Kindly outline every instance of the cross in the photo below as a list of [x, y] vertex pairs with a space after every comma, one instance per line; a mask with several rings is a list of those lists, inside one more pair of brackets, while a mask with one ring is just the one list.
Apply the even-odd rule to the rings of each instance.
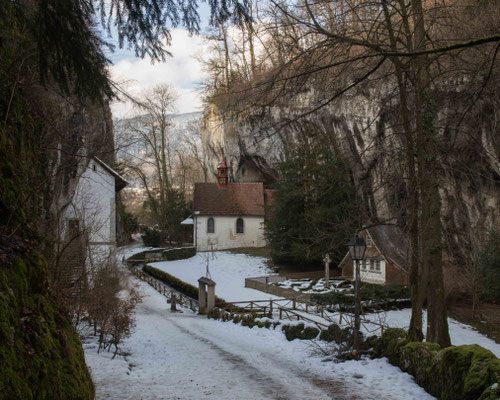
[[323, 257], [323, 260], [325, 264], [325, 281], [324, 288], [328, 289], [329, 287], [329, 268], [331, 260], [330, 256], [327, 252]]

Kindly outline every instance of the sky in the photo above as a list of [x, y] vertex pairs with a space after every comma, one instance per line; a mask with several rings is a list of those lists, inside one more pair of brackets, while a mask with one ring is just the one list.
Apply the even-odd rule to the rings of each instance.
[[[197, 89], [198, 83], [202, 81], [205, 76], [201, 63], [194, 58], [203, 54], [204, 44], [201, 36], [191, 35], [184, 29], [171, 29], [172, 39], [172, 45], [167, 49], [172, 53], [172, 57], [168, 57], [164, 63], [151, 63], [151, 59], [147, 57], [143, 59], [136, 58], [133, 50], [119, 49], [117, 44], [115, 53], [109, 56], [113, 64], [109, 67], [111, 78], [122, 86], [133, 96], [139, 96], [142, 92], [160, 84], [167, 84], [172, 87], [178, 98], [175, 104], [175, 113], [187, 113], [201, 110], [201, 103], [200, 94]], [[116, 101], [111, 106], [113, 118], [125, 118], [134, 116], [133, 107], [131, 101]], [[207, 27], [208, 11], [202, 4], [200, 11], [202, 21], [201, 25], [202, 30]]]

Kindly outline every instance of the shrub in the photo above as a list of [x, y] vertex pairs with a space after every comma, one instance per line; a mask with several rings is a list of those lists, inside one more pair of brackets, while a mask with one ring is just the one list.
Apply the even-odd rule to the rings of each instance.
[[180, 248], [165, 250], [162, 254], [164, 260], [169, 261], [184, 259], [190, 258], [196, 255], [196, 249], [193, 247], [186, 247], [184, 248]]
[[[391, 305], [402, 299], [408, 299], [410, 296], [409, 287], [402, 285], [385, 285], [385, 286], [366, 283], [362, 283], [359, 293], [361, 301], [377, 303], [387, 303]], [[337, 307], [341, 309], [348, 309], [354, 307], [354, 301], [353, 290], [349, 291], [343, 292], [333, 292], [322, 294], [313, 294], [311, 298], [315, 302], [322, 305]]]
[[303, 340], [310, 340], [315, 339], [318, 335], [320, 331], [318, 328], [312, 327], [307, 327], [299, 334], [299, 338]]
[[246, 327], [252, 328], [256, 325], [257, 325], [253, 316], [247, 315], [242, 317], [241, 325], [244, 326], [248, 326]]
[[299, 323], [301, 324], [293, 325], [283, 325], [282, 328], [282, 332], [284, 332], [287, 340], [290, 341], [295, 340], [293, 339], [299, 338], [301, 332], [304, 328], [304, 323]]
[[156, 247], [161, 247], [161, 232], [158, 230], [154, 228], [146, 228], [144, 232], [141, 236], [143, 240], [145, 246]]
[[133, 255], [128, 258], [127, 261], [134, 261], [143, 260], [145, 259], [145, 255], [146, 251], [142, 251], [144, 252], [140, 252]]
[[[143, 271], [154, 278], [170, 286], [174, 289], [193, 299], [198, 300], [198, 288], [183, 281], [174, 276], [167, 273], [163, 271], [148, 265], [143, 266]], [[223, 303], [226, 301], [216, 296], [216, 303]]]
[[500, 232], [496, 231], [490, 233], [489, 237], [479, 255], [478, 264], [480, 272], [483, 278], [482, 281], [484, 289], [484, 297], [486, 301], [500, 302]]

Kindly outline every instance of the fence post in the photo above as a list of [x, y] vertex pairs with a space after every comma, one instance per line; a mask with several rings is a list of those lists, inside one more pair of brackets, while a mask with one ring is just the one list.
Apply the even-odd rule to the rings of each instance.
[[342, 313], [338, 314], [340, 315], [339, 320], [339, 324], [343, 323], [342, 322]]
[[305, 311], [307, 314], [308, 310], [308, 303], [305, 303]]
[[294, 298], [292, 301], [292, 309], [295, 310], [296, 308], [296, 301]]
[[282, 308], [280, 308], [279, 311], [279, 319], [282, 319]]
[[269, 309], [270, 317], [271, 319], [273, 316], [273, 303], [271, 299], [270, 301]]

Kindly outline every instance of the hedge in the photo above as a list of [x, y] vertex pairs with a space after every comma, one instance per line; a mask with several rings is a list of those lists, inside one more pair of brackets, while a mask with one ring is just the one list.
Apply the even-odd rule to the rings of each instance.
[[407, 334], [403, 329], [389, 329], [384, 332], [380, 341], [379, 353], [387, 357], [391, 363], [399, 367], [404, 371], [414, 376], [417, 383], [429, 393], [443, 400], [461, 399], [468, 400], [478, 399], [483, 400], [492, 400], [500, 397], [500, 360], [491, 352], [477, 345], [452, 346], [444, 349], [433, 343], [409, 342]]
[[[174, 260], [185, 259], [190, 258], [196, 255], [196, 249], [193, 247], [186, 247], [184, 248], [168, 249], [161, 252], [163, 261], [169, 261]], [[145, 259], [147, 253], [158, 253], [160, 250], [146, 250], [135, 254], [131, 256], [126, 260], [130, 261], [141, 261]]]
[[187, 247], [183, 248], [178, 248], [166, 250], [162, 252], [163, 260], [168, 261], [191, 258], [196, 255], [196, 249], [193, 247]]
[[[146, 264], [143, 268], [143, 271], [154, 278], [170, 286], [174, 289], [193, 299], [198, 300], [198, 288], [181, 280], [176, 277], [156, 268]], [[216, 296], [216, 303], [225, 303], [225, 300], [220, 298]]]
[[[401, 302], [401, 300], [409, 299], [410, 295], [409, 288], [403, 285], [387, 285], [385, 286], [373, 284], [363, 283], [360, 289], [360, 297], [361, 301], [371, 303], [370, 305], [384, 305], [391, 306]], [[347, 292], [333, 292], [322, 294], [313, 294], [310, 299], [319, 304], [334, 307], [338, 307], [341, 309], [346, 309], [354, 307], [354, 298], [352, 290]]]

